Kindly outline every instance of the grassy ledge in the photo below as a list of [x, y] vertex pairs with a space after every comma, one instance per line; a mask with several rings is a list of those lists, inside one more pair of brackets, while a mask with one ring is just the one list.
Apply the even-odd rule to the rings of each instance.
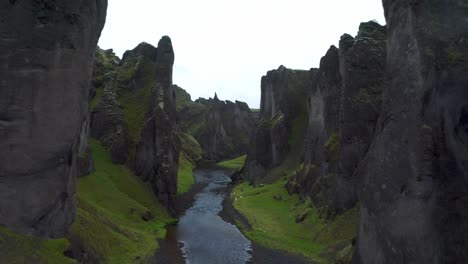
[[318, 210], [312, 206], [310, 200], [302, 201], [298, 195], [289, 195], [284, 186], [286, 181], [280, 180], [275, 183], [255, 186], [251, 186], [247, 183], [242, 183], [235, 188], [231, 195], [234, 207], [247, 219], [252, 228], [247, 228], [240, 225], [242, 232], [250, 239], [266, 247], [277, 249], [304, 256], [315, 263], [334, 263], [336, 256], [345, 251], [350, 249], [351, 241], [356, 235], [359, 219], [359, 213], [358, 206], [331, 221], [327, 221], [319, 217]]
[[0, 263], [17, 264], [31, 263], [46, 264], [68, 264], [77, 263], [76, 261], [65, 256], [64, 253], [69, 247], [69, 243], [67, 239], [45, 239], [24, 235], [17, 234], [3, 227], [0, 227]]
[[244, 155], [234, 159], [221, 162], [217, 163], [219, 166], [231, 169], [239, 169], [243, 167], [245, 163], [247, 155]]
[[81, 239], [86, 251], [98, 257], [102, 263], [141, 263], [148, 257], [154, 254], [158, 246], [157, 238], [165, 238], [165, 226], [173, 221], [162, 206], [158, 203], [157, 199], [148, 186], [124, 166], [113, 164], [107, 151], [95, 140], [90, 139], [90, 144], [92, 148], [96, 170], [93, 174], [79, 179], [77, 194], [78, 199], [77, 218], [73, 226], [73, 234]]

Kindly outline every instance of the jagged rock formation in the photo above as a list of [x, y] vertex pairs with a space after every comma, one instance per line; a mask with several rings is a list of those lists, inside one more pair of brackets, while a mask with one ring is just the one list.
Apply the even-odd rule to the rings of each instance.
[[177, 192], [177, 174], [179, 154], [179, 143], [177, 135], [175, 132], [176, 124], [176, 97], [172, 84], [172, 69], [174, 61], [174, 55], [171, 41], [169, 37], [163, 37], [158, 44], [156, 59], [156, 70], [155, 83], [151, 90], [151, 99], [148, 111], [145, 116], [145, 120], [140, 140], [137, 146], [135, 160], [135, 172], [144, 180], [150, 182], [158, 198], [171, 209], [173, 206], [173, 197]]
[[333, 46], [322, 59], [320, 67], [312, 83], [308, 106], [309, 120], [303, 169], [295, 175], [288, 185], [290, 191], [305, 194], [311, 197], [317, 207], [321, 207], [329, 216], [336, 213], [340, 213], [354, 207], [358, 201], [357, 190], [359, 186], [360, 179], [356, 172], [371, 143], [375, 127], [380, 111], [385, 57], [386, 37], [386, 28], [373, 22], [361, 23], [358, 35], [354, 38], [346, 34], [341, 37], [339, 49]]
[[0, 80], [0, 170], [0, 224], [15, 231], [46, 237], [62, 237], [67, 233], [75, 215], [75, 182], [77, 173], [77, 161], [80, 145], [84, 144], [80, 135], [86, 134], [88, 107], [88, 84], [91, 78], [92, 60], [97, 41], [105, 21], [107, 0], [82, 0], [80, 1], [1, 1], [0, 6]]
[[119, 164], [126, 164], [130, 167], [145, 181], [149, 181], [157, 197], [170, 209], [172, 208], [172, 195], [176, 195], [179, 142], [177, 137], [176, 116], [176, 95], [172, 83], [172, 68], [174, 60], [174, 55], [170, 38], [166, 36], [161, 39], [157, 48], [147, 43], [141, 43], [135, 49], [125, 52], [121, 61], [111, 50], [104, 51], [98, 48], [96, 55], [93, 83], [95, 88], [94, 97], [91, 104], [92, 111], [91, 120], [91, 135], [100, 141], [104, 146], [110, 150], [113, 162]]
[[360, 229], [354, 263], [465, 263], [468, 258], [468, 195], [468, 169], [467, 165], [468, 149], [468, 62], [468, 23], [466, 19], [467, 5], [466, 1], [447, 2], [434, 0], [421, 1], [383, 0], [385, 14], [388, 25], [388, 41], [385, 83], [383, 94], [383, 106], [374, 141], [358, 173], [363, 176], [363, 188], [361, 194], [361, 214]]
[[[311, 72], [307, 71], [291, 70], [281, 66], [276, 70], [269, 71], [266, 76], [262, 77], [261, 86], [261, 102], [260, 117], [257, 121], [256, 126], [250, 141], [251, 145], [248, 152], [248, 156], [244, 170], [246, 178], [252, 180], [264, 177], [269, 169], [281, 165], [284, 161], [291, 148], [290, 138], [293, 137], [293, 123], [306, 115], [306, 102], [304, 99], [310, 86], [311, 77]], [[296, 151], [299, 156], [301, 154]]]
[[206, 99], [200, 98], [195, 101], [191, 101], [190, 95], [180, 87], [176, 87], [177, 101], [177, 114], [179, 122], [180, 130], [192, 135], [199, 143], [204, 151], [203, 155], [204, 159], [219, 161], [221, 160], [235, 158], [246, 153], [249, 145], [249, 141], [254, 125], [254, 119], [251, 111], [246, 103], [238, 101], [233, 102], [229, 101], [220, 101], [216, 94], [213, 98]]

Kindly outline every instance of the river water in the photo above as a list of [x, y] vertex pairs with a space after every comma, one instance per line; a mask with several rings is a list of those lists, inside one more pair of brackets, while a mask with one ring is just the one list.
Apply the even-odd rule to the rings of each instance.
[[248, 262], [251, 258], [251, 242], [238, 230], [236, 226], [224, 221], [219, 215], [223, 207], [222, 206], [227, 190], [227, 186], [231, 181], [224, 171], [211, 169], [203, 170], [194, 170], [195, 181], [208, 184], [201, 192], [196, 195], [194, 205], [185, 212], [175, 229], [175, 235], [180, 245], [185, 260], [187, 264], [243, 264]]

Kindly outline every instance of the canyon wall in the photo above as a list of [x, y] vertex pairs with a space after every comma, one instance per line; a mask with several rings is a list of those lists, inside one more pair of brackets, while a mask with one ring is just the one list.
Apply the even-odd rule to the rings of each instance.
[[468, 8], [466, 1], [454, 1], [450, 2], [433, 0], [419, 1], [383, 0], [388, 29], [388, 42], [382, 112], [377, 127], [374, 140], [358, 173], [363, 177], [361, 195], [361, 221], [354, 263], [465, 263], [468, 258], [467, 246], [468, 242], [468, 169], [467, 165], [468, 149], [468, 62], [468, 23], [466, 19]]
[[[261, 82], [261, 107], [259, 117], [250, 141], [250, 145], [246, 162], [243, 173], [247, 179], [252, 180], [259, 179], [267, 175], [267, 171], [282, 164], [286, 159], [287, 154], [292, 150], [292, 143], [290, 139], [295, 134], [294, 125], [297, 121], [306, 116], [306, 102], [304, 99], [310, 86], [310, 82], [313, 74], [308, 71], [292, 70], [281, 66], [276, 70], [269, 71], [266, 76], [263, 76]], [[300, 151], [296, 151], [296, 155], [301, 155]]]
[[77, 173], [77, 160], [83, 132], [87, 126], [86, 122], [88, 114], [88, 88], [90, 83], [94, 51], [105, 21], [107, 6], [107, 0], [80, 0], [78, 1], [3, 1], [0, 5], [0, 112], [0, 224], [15, 231], [46, 237], [62, 237], [68, 232], [75, 215], [75, 184]]
[[339, 48], [332, 46], [321, 60], [320, 68], [316, 72], [311, 83], [308, 100], [308, 125], [305, 143], [304, 163], [302, 169], [293, 174], [288, 183], [287, 187], [292, 192], [297, 192], [312, 198], [315, 206], [321, 209], [329, 217], [342, 213], [354, 207], [358, 201], [358, 192], [360, 185], [360, 177], [356, 172], [362, 161], [372, 141], [381, 106], [381, 99], [385, 59], [386, 35], [386, 28], [374, 22], [367, 22], [360, 25], [358, 35], [354, 38], [346, 33], [341, 38]]

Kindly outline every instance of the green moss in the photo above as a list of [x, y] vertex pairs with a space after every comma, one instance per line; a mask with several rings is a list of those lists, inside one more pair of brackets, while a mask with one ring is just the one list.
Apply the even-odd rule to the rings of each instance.
[[[78, 199], [77, 218], [73, 226], [73, 233], [82, 239], [86, 251], [98, 256], [103, 263], [138, 263], [154, 253], [158, 246], [157, 238], [165, 238], [165, 226], [173, 221], [162, 206], [158, 202], [150, 188], [124, 166], [112, 164], [109, 153], [95, 140], [90, 140], [94, 158], [96, 170], [93, 174], [79, 179], [77, 194]], [[146, 219], [143, 219], [144, 214]]]
[[120, 100], [123, 107], [123, 112], [129, 128], [129, 133], [134, 143], [138, 142], [144, 123], [145, 119], [145, 115], [148, 109], [148, 105], [149, 99], [151, 95], [151, 87], [145, 87], [133, 92], [126, 91], [121, 93]]
[[194, 164], [186, 157], [185, 153], [181, 152], [179, 158], [178, 178], [177, 191], [178, 194], [182, 194], [187, 192], [194, 183], [195, 181], [193, 174]]
[[337, 132], [333, 132], [335, 133], [332, 133], [327, 141], [324, 146], [329, 159], [334, 160], [336, 160], [338, 154], [339, 144], [339, 137]]
[[179, 138], [181, 142], [181, 147], [182, 151], [186, 154], [187, 158], [196, 163], [202, 159], [203, 151], [198, 141], [191, 135], [187, 133], [179, 133]]
[[61, 264], [76, 263], [76, 261], [65, 256], [64, 252], [69, 247], [69, 243], [67, 239], [45, 239], [24, 235], [17, 234], [3, 227], [0, 227], [0, 249], [1, 263], [16, 264], [30, 263], [47, 264]]
[[218, 163], [219, 166], [231, 169], [239, 169], [243, 167], [245, 163], [247, 156], [248, 155], [244, 155], [234, 159], [221, 162]]
[[[317, 263], [332, 263], [336, 258], [343, 245], [347, 245], [356, 235], [359, 219], [359, 212], [357, 207], [336, 218], [332, 221], [327, 221], [319, 217], [319, 212], [308, 199], [304, 201], [297, 195], [289, 195], [284, 186], [286, 181], [281, 180], [271, 184], [266, 184], [262, 187], [250, 186], [246, 183], [239, 184], [232, 193], [233, 204], [240, 213], [246, 217], [252, 229], [240, 225], [242, 232], [250, 239], [264, 246], [301, 255]], [[304, 217], [303, 221], [297, 223], [296, 219]], [[282, 197], [277, 200], [273, 197]]]
[[93, 99], [91, 100], [90, 105], [90, 111], [93, 111], [97, 105], [103, 94], [104, 89], [100, 87], [98, 88], [96, 88], [96, 93]]

